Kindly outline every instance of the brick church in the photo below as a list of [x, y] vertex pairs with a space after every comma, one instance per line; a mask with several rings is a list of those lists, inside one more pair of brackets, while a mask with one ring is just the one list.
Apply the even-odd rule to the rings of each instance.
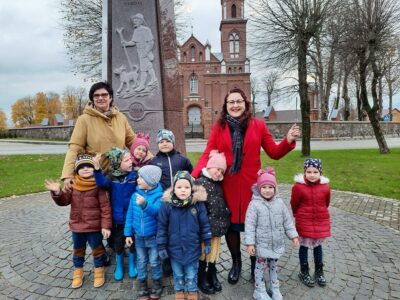
[[178, 49], [179, 68], [180, 72], [182, 94], [184, 102], [183, 115], [183, 122], [187, 136], [200, 137], [208, 138], [213, 124], [218, 120], [222, 106], [224, 98], [228, 91], [235, 87], [242, 88], [250, 100], [251, 95], [250, 76], [250, 62], [246, 55], [246, 27], [247, 19], [244, 18], [244, 0], [221, 0], [222, 19], [220, 24], [221, 42], [221, 49], [222, 53], [212, 53], [211, 46], [208, 41], [204, 45], [193, 35], [184, 43]]

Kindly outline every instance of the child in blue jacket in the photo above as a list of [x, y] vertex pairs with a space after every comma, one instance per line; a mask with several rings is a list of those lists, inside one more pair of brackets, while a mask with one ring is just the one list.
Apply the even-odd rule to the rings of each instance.
[[[114, 275], [115, 280], [119, 281], [123, 279], [124, 275], [124, 255], [125, 239], [124, 232], [125, 220], [129, 205], [130, 199], [136, 188], [136, 177], [135, 173], [132, 169], [132, 163], [129, 151], [114, 147], [105, 154], [110, 164], [109, 173], [107, 177], [105, 176], [100, 168], [100, 161], [101, 155], [99, 154], [94, 158], [95, 166], [95, 170], [94, 175], [97, 186], [109, 190], [111, 197], [112, 216], [111, 243], [116, 255], [116, 267]], [[129, 250], [128, 260], [129, 272], [129, 276], [134, 279], [137, 276], [136, 263], [136, 253], [134, 245]]]
[[[157, 225], [157, 218], [162, 201], [163, 191], [159, 183], [161, 176], [161, 169], [156, 166], [147, 165], [142, 167], [138, 170], [138, 175], [136, 192], [132, 195], [126, 219], [124, 233], [126, 237], [126, 244], [130, 247], [133, 243], [133, 237], [135, 240], [137, 258], [139, 294], [139, 299], [155, 299], [159, 299], [162, 293], [162, 277], [161, 262], [158, 254], [158, 250], [156, 241]], [[147, 264], [150, 263], [152, 270], [152, 274], [153, 286], [151, 290], [151, 294], [149, 294], [147, 284]]]
[[186, 290], [189, 294], [189, 299], [197, 299], [197, 281], [198, 263], [201, 253], [201, 242], [204, 241], [205, 245], [205, 254], [208, 255], [211, 250], [211, 240], [212, 236], [206, 208], [203, 202], [207, 200], [207, 194], [203, 186], [194, 185], [192, 176], [186, 171], [178, 171], [174, 178], [172, 188], [165, 191], [163, 197], [164, 201], [160, 209], [158, 217], [158, 221], [157, 242], [161, 259], [165, 259], [170, 257], [174, 280], [175, 299], [184, 299], [184, 291]]

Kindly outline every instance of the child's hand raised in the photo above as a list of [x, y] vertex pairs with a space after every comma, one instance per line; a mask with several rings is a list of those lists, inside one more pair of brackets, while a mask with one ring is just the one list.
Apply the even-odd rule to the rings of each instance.
[[255, 249], [254, 245], [248, 245], [247, 247], [247, 251], [250, 256], [254, 256], [255, 254]]
[[292, 239], [292, 245], [295, 247], [299, 247], [300, 243], [298, 237], [296, 237]]
[[101, 155], [100, 153], [97, 153], [95, 157], [93, 157], [93, 159], [95, 170], [99, 170], [100, 169], [100, 165]]
[[142, 196], [138, 194], [136, 194], [136, 204], [140, 206], [143, 205], [144, 201], [145, 203], [145, 198]]
[[45, 188], [57, 194], [59, 194], [61, 191], [61, 186], [59, 182], [54, 180], [46, 179], [45, 182]]

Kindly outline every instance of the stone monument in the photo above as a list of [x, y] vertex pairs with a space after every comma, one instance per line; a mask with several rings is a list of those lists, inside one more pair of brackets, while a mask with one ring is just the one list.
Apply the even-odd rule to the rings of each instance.
[[151, 135], [151, 152], [157, 153], [155, 140], [159, 128], [166, 128], [173, 131], [176, 137], [176, 148], [185, 154], [184, 131], [182, 124], [182, 115], [183, 103], [179, 81], [173, 0], [105, 0], [103, 11], [107, 16], [106, 22], [107, 42], [106, 57], [107, 61], [106, 68], [107, 80], [112, 83], [114, 91], [114, 101], [119, 108], [127, 117], [130, 123], [136, 132], [141, 131]]

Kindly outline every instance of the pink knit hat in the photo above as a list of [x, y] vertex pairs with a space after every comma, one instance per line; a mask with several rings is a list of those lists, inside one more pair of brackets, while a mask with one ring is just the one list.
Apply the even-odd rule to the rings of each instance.
[[219, 168], [224, 170], [224, 172], [225, 172], [227, 168], [226, 159], [224, 153], [219, 153], [218, 150], [212, 150], [209, 155], [209, 159], [208, 162], [206, 166], [207, 170], [209, 168]]
[[277, 181], [276, 183], [275, 170], [271, 167], [267, 167], [266, 170], [264, 170], [260, 169], [257, 174], [258, 174], [257, 184], [257, 188], [259, 192], [261, 191], [261, 187], [267, 184], [273, 186], [276, 192]]
[[136, 138], [132, 144], [130, 148], [131, 155], [133, 156], [134, 151], [139, 145], [143, 145], [148, 151], [149, 148], [150, 136], [145, 134], [141, 132], [138, 132]]

